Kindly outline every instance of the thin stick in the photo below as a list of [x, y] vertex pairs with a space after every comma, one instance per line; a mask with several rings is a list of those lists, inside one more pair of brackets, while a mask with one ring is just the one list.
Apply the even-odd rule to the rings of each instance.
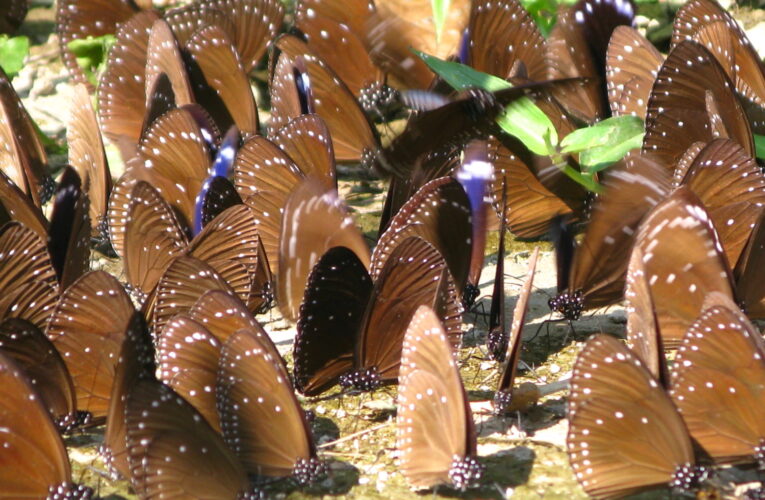
[[338, 439], [333, 441], [328, 442], [320, 445], [317, 448], [321, 449], [329, 447], [352, 439], [359, 436], [372, 432], [376, 431], [392, 424], [392, 422], [388, 421], [370, 428], [359, 431]]

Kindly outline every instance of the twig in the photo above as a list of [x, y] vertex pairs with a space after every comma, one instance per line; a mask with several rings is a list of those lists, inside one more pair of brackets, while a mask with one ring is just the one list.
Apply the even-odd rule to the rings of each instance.
[[318, 446], [319, 449], [327, 448], [352, 439], [359, 436], [372, 432], [376, 431], [392, 424], [391, 420], [383, 423], [351, 434], [343, 437], [336, 440], [325, 443]]

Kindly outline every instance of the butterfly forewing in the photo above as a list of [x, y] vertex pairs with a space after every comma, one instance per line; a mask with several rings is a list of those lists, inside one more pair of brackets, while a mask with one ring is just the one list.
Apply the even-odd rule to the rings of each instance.
[[77, 84], [74, 88], [74, 94], [70, 111], [69, 124], [67, 128], [67, 136], [69, 164], [76, 169], [82, 181], [83, 190], [87, 193], [90, 203], [89, 215], [94, 236], [100, 238], [108, 237], [106, 233], [106, 217], [107, 207], [112, 181], [104, 149], [101, 133], [88, 91], [84, 84]]
[[129, 0], [63, 0], [57, 3], [56, 16], [56, 28], [62, 58], [67, 69], [72, 76], [75, 82], [86, 84], [89, 91], [94, 90], [83, 70], [77, 62], [77, 57], [68, 44], [75, 40], [82, 40], [89, 36], [96, 37], [115, 33], [120, 25], [132, 17], [138, 10], [133, 2]]
[[259, 130], [257, 106], [250, 87], [250, 83], [240, 61], [239, 55], [225, 30], [217, 26], [208, 26], [196, 32], [186, 44], [189, 57], [190, 72], [197, 101], [210, 112], [220, 130], [228, 130], [234, 123], [245, 136], [257, 134]]
[[325, 180], [329, 187], [337, 188], [334, 153], [329, 130], [320, 116], [315, 114], [310, 114], [299, 116], [289, 122], [274, 135], [273, 140], [292, 160], [305, 175], [312, 175]]
[[461, 294], [467, 280], [472, 248], [472, 223], [470, 203], [464, 190], [458, 181], [450, 177], [445, 177], [431, 181], [423, 186], [399, 211], [393, 218], [388, 228], [380, 238], [375, 248], [370, 273], [373, 278], [377, 278], [390, 255], [400, 243], [410, 236], [418, 236], [434, 246], [443, 256], [456, 283], [457, 291]]
[[240, 459], [249, 473], [272, 476], [290, 475], [301, 460], [305, 461], [315, 457], [315, 447], [307, 425], [303, 411], [296, 399], [286, 371], [279, 358], [275, 358], [262, 340], [264, 333], [249, 329], [245, 329], [234, 333], [226, 341], [222, 348], [218, 376], [217, 397], [223, 437]]
[[22, 224], [13, 222], [4, 226], [0, 231], [0, 311], [4, 317], [15, 317], [28, 320], [43, 331], [46, 327], [58, 297], [59, 289], [54, 270], [45, 244], [37, 234]]
[[71, 468], [64, 444], [42, 400], [20, 367], [4, 354], [0, 353], [0, 428], [2, 432], [3, 445], [0, 449], [0, 459], [4, 465], [0, 469], [0, 482], [3, 486], [2, 496], [6, 498], [47, 498], [50, 487], [56, 487], [71, 480]]
[[683, 181], [703, 202], [708, 211], [722, 243], [730, 268], [734, 267], [752, 233], [752, 229], [763, 213], [765, 202], [765, 179], [760, 168], [752, 157], [748, 156], [740, 145], [728, 139], [718, 139], [710, 143], [696, 155]]
[[126, 280], [142, 297], [151, 292], [162, 275], [174, 258], [185, 253], [188, 244], [186, 237], [179, 224], [174, 212], [157, 191], [147, 182], [139, 181], [131, 190], [123, 240], [125, 249], [123, 255]]
[[568, 413], [569, 427], [567, 442], [569, 457], [575, 475], [588, 494], [596, 498], [610, 498], [621, 497], [653, 486], [666, 485], [673, 480], [677, 468], [693, 464], [694, 458], [691, 442], [680, 415], [669, 397], [637, 357], [618, 340], [605, 334], [591, 336], [578, 356], [572, 376]]
[[[399, 243], [390, 255], [376, 280], [364, 317], [356, 348], [355, 364], [357, 370], [374, 370], [382, 382], [394, 382], [399, 373], [402, 342], [409, 320], [419, 306], [426, 305], [443, 314], [445, 296], [441, 288], [450, 279], [444, 258], [430, 243], [418, 237], [409, 237]], [[451, 345], [459, 345], [461, 332], [447, 331]]]
[[409, 483], [416, 488], [428, 488], [441, 484], [452, 482], [451, 470], [456, 459], [464, 459], [475, 454], [476, 445], [472, 419], [457, 365], [443, 329], [435, 312], [426, 306], [420, 306], [412, 316], [404, 336], [401, 357], [400, 385], [397, 406], [397, 447], [399, 451], [398, 464]]
[[545, 59], [545, 40], [531, 17], [517, 0], [504, 0], [497, 2], [483, 0], [472, 3], [468, 27], [469, 45], [469, 65], [476, 70], [507, 78], [522, 64], [527, 78], [537, 81], [546, 79], [547, 66]]

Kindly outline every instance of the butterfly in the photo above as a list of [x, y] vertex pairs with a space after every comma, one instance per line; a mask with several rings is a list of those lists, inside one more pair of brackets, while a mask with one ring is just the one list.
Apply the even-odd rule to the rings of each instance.
[[39, 328], [27, 321], [15, 318], [9, 318], [0, 323], [0, 352], [12, 359], [25, 374], [40, 396], [56, 425], [59, 429], [66, 431], [80, 423], [76, 411], [76, 399], [74, 386], [67, 367], [58, 351]]
[[673, 364], [670, 393], [693, 437], [715, 461], [728, 463], [756, 461], [761, 468], [765, 461], [765, 427], [756, 410], [760, 407], [765, 396], [765, 343], [762, 336], [730, 298], [714, 292], [707, 297], [704, 309], [683, 337]]
[[108, 241], [108, 229], [106, 220], [109, 196], [111, 191], [112, 179], [104, 148], [102, 137], [97, 118], [91, 102], [91, 97], [84, 84], [75, 84], [67, 131], [68, 157], [70, 165], [75, 168], [82, 182], [82, 191], [87, 194], [89, 201], [89, 217], [91, 225], [91, 236], [100, 243]]
[[27, 15], [28, 7], [27, 2], [20, 0], [17, 0], [6, 3], [3, 7], [2, 13], [0, 13], [0, 33], [11, 34], [15, 32], [20, 26]]
[[5, 464], [0, 471], [0, 482], [3, 486], [3, 494], [15, 498], [92, 498], [93, 493], [90, 488], [72, 483], [72, 475], [71, 466], [64, 443], [51, 417], [43, 399], [39, 396], [33, 384], [18, 365], [6, 354], [0, 352], [0, 378], [2, 390], [0, 401], [0, 425], [3, 429], [4, 446], [0, 447], [0, 458]]
[[[550, 300], [550, 307], [571, 319], [578, 318], [583, 308], [611, 304], [621, 299], [627, 271], [629, 256], [638, 226], [645, 215], [671, 192], [670, 171], [647, 155], [634, 155], [611, 167], [604, 183], [605, 193], [595, 201], [581, 241], [575, 244], [572, 233], [562, 232], [559, 237], [564, 240], [556, 244], [556, 259], [558, 267], [558, 295]], [[572, 251], [562, 251], [568, 247]]]
[[4, 71], [0, 70], [0, 137], [5, 145], [0, 152], [0, 168], [32, 201], [35, 206], [39, 207], [50, 199], [55, 189], [55, 184], [49, 171], [48, 160], [45, 150], [34, 124], [22, 102]]
[[[655, 322], [664, 348], [673, 349], [678, 347], [683, 335], [700, 313], [705, 299], [711, 292], [718, 292], [729, 297], [733, 296], [733, 285], [730, 270], [726, 261], [720, 241], [707, 211], [698, 198], [686, 187], [680, 187], [653, 208], [641, 222], [636, 235], [633, 252], [637, 252], [641, 257], [631, 259], [628, 273], [642, 273], [647, 282], [655, 316]], [[631, 294], [628, 281], [627, 296]], [[628, 331], [632, 327], [628, 317]]]
[[45, 333], [63, 357], [73, 382], [77, 399], [77, 410], [88, 413], [93, 420], [100, 421], [107, 416], [118, 357], [128, 328], [135, 311], [130, 298], [120, 283], [111, 275], [103, 271], [93, 271], [85, 274], [64, 291], [53, 310]]
[[[495, 346], [489, 345], [495, 354], [493, 358], [501, 363], [501, 373], [493, 404], [495, 414], [503, 414], [509, 411], [528, 408], [538, 399], [538, 392], [536, 386], [531, 383], [525, 383], [518, 387], [513, 387], [518, 364], [520, 360], [522, 340], [522, 330], [524, 323], [533, 284], [540, 247], [536, 247], [529, 260], [527, 275], [519, 294], [515, 307], [509, 333], [504, 332], [504, 274], [500, 275], [499, 269], [504, 269], [504, 265], [499, 265], [499, 259], [495, 280], [499, 278], [500, 287], [495, 286], [492, 302], [492, 310], [495, 310], [495, 299], [501, 312], [498, 316], [500, 320], [496, 327], [500, 330], [490, 330], [489, 335], [500, 333], [501, 341], [496, 342]], [[503, 251], [500, 256], [504, 257]]]
[[277, 299], [280, 310], [286, 318], [294, 321], [297, 317], [299, 307], [304, 293], [306, 281], [311, 270], [318, 259], [327, 250], [335, 246], [345, 246], [353, 251], [367, 266], [370, 259], [368, 247], [347, 208], [334, 189], [329, 189], [316, 178], [310, 177], [302, 181], [290, 195], [283, 210], [279, 240], [279, 272], [277, 282]]
[[657, 161], [672, 169], [691, 145], [697, 142], [707, 143], [716, 138], [729, 138], [737, 142], [751, 158], [755, 156], [750, 127], [743, 110], [734, 92], [734, 87], [724, 70], [710, 52], [698, 43], [684, 40], [673, 48], [658, 73], [648, 104], [646, 116], [646, 132], [641, 150], [653, 154]]
[[471, 412], [449, 341], [436, 313], [427, 306], [422, 305], [414, 312], [404, 334], [401, 363], [396, 423], [396, 447], [398, 451], [398, 466], [411, 486], [419, 489], [430, 488], [442, 484], [450, 484], [462, 490], [480, 479], [484, 468], [476, 458], [476, 436]]
[[680, 414], [671, 399], [637, 356], [616, 339], [606, 334], [597, 334], [590, 337], [577, 357], [572, 376], [568, 408], [569, 429], [567, 437], [567, 449], [573, 472], [587, 494], [595, 498], [614, 498], [661, 486], [668, 486], [681, 491], [688, 491], [706, 477], [705, 468], [696, 465], [691, 439]]
[[297, 389], [308, 395], [316, 395], [338, 383], [343, 387], [371, 391], [383, 384], [395, 383], [398, 379], [402, 339], [411, 314], [420, 305], [427, 305], [434, 308], [443, 322], [451, 345], [455, 348], [461, 343], [461, 309], [454, 282], [449, 273], [444, 259], [432, 245], [417, 236], [411, 236], [398, 243], [377, 275], [370, 275], [358, 256], [349, 248], [335, 247], [326, 252], [314, 267], [308, 279], [298, 321], [293, 357], [295, 361], [294, 373]]
[[175, 495], [214, 498], [236, 498], [240, 495], [252, 493], [245, 470], [239, 461], [226, 445], [221, 437], [193, 407], [170, 388], [157, 380], [149, 378], [136, 381], [129, 390], [125, 405], [124, 415], [126, 431], [127, 452], [131, 483], [137, 494], [142, 497]]

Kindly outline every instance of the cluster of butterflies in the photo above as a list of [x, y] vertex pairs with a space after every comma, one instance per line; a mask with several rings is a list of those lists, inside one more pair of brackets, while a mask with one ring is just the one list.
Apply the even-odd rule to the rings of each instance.
[[[332, 389], [367, 391], [398, 383], [397, 464], [413, 487], [470, 486], [481, 478], [473, 420], [455, 357], [462, 340], [462, 314], [476, 299], [487, 229], [499, 227], [500, 244], [487, 339], [488, 354], [502, 364], [494, 405], [497, 414], [528, 408], [541, 397], [534, 384], [514, 385], [524, 319], [537, 259], [536, 251], [509, 329], [504, 328], [504, 234], [536, 239], [552, 229], [558, 264], [558, 294], [549, 305], [571, 321], [587, 309], [627, 300], [629, 350], [612, 337], [595, 336], [586, 343], [571, 378], [569, 453], [575, 474], [589, 495], [607, 499], [663, 484], [689, 491], [708, 474], [696, 464], [749, 462], [765, 468], [765, 365], [762, 337], [748, 320], [764, 313], [765, 177], [754, 159], [753, 134], [765, 125], [765, 70], [736, 22], [712, 0], [692, 0], [678, 12], [670, 53], [665, 58], [632, 27], [635, 9], [629, 0], [583, 0], [563, 11], [547, 40], [517, 0], [453, 1], [440, 35], [431, 20], [431, 2], [298, 0], [291, 30], [281, 35], [285, 14], [280, 0], [204, 0], [159, 13], [146, 1], [59, 0], [56, 21], [62, 56], [76, 83], [67, 135], [70, 161], [56, 185], [34, 125], [5, 75], [0, 74], [0, 130], [5, 146], [0, 153], [0, 393], [0, 426], [5, 429], [0, 484], [13, 497], [89, 498], [91, 490], [74, 484], [61, 433], [106, 424], [102, 452], [113, 474], [127, 479], [140, 497], [256, 498], [251, 478], [288, 478], [300, 485], [312, 484], [327, 473], [295, 391], [312, 398]], [[634, 114], [646, 120], [644, 147], [599, 175], [604, 192], [594, 197], [551, 162], [499, 131], [495, 121], [506, 105], [521, 96], [528, 96], [551, 118], [560, 136], [610, 116]], [[371, 250], [337, 189], [336, 163], [357, 164], [390, 181], [376, 244]], [[451, 94], [409, 47], [507, 79], [515, 86], [495, 93], [471, 88]], [[116, 36], [97, 89], [90, 85], [68, 44], [74, 40], [107, 34]], [[273, 306], [297, 326], [291, 370], [255, 317]], [[249, 77], [268, 50], [269, 127], [263, 127]], [[90, 268], [91, 247], [119, 256], [125, 269], [120, 279]], [[113, 183], [101, 136], [120, 149], [125, 173]], [[384, 145], [377, 128], [411, 109], [404, 131]], [[664, 349], [677, 349], [670, 377]], [[567, 156], [568, 168], [579, 169], [577, 155]], [[53, 196], [51, 217], [42, 207]]]

